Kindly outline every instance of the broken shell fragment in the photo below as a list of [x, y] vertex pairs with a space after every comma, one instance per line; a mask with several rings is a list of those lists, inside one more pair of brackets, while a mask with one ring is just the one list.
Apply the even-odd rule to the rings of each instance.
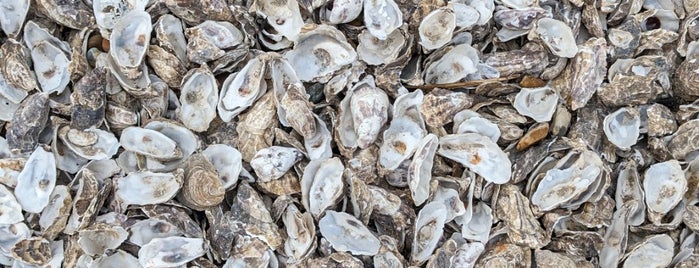
[[21, 212], [22, 208], [12, 193], [4, 186], [0, 183], [0, 224], [5, 225], [17, 223], [23, 221], [24, 218]]

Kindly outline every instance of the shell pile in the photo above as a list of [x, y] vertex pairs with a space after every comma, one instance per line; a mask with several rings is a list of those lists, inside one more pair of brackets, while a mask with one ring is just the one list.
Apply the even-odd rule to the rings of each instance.
[[518, 267], [699, 267], [699, 0], [0, 0], [0, 267]]

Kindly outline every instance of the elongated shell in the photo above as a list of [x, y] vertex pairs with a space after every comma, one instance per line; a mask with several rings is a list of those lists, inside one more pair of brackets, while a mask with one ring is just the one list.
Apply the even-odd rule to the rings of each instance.
[[12, 123], [7, 132], [6, 137], [10, 150], [22, 153], [27, 153], [33, 151], [36, 147], [39, 141], [39, 135], [46, 125], [48, 120], [49, 108], [48, 104], [49, 100], [47, 94], [34, 94], [29, 96], [22, 102], [12, 118]]
[[207, 159], [204, 155], [198, 153], [189, 157], [184, 166], [185, 173], [182, 188], [177, 197], [179, 201], [191, 208], [198, 210], [202, 210], [219, 204], [223, 201], [225, 193], [225, 189], [222, 184], [214, 167]]
[[481, 176], [487, 181], [498, 184], [502, 184], [508, 182], [510, 178], [512, 164], [507, 156], [498, 145], [488, 138], [482, 135], [474, 133], [467, 133], [465, 134], [456, 134], [446, 135], [440, 139], [440, 146], [438, 154], [458, 162]]
[[11, 191], [7, 189], [4, 185], [0, 184], [0, 224], [13, 224], [24, 220], [22, 213], [22, 208], [20, 204], [15, 197]]
[[420, 24], [418, 29], [420, 40], [420, 45], [427, 50], [431, 50], [439, 48], [443, 46], [452, 40], [452, 34], [456, 26], [456, 18], [455, 13], [452, 7], [446, 6], [434, 10], [424, 17]]
[[116, 248], [126, 240], [129, 234], [122, 226], [109, 225], [104, 223], [94, 223], [87, 228], [79, 231], [78, 239], [78, 243], [85, 253], [92, 255], [100, 255], [104, 254], [106, 250], [112, 250]]
[[672, 260], [674, 253], [674, 249], [675, 243], [669, 235], [665, 234], [659, 234], [647, 238], [637, 246], [633, 248], [624, 262], [622, 268], [641, 267], [667, 267]]
[[153, 239], [148, 243], [141, 247], [138, 253], [138, 258], [139, 262], [144, 268], [153, 267], [177, 267], [185, 264], [195, 259], [200, 256], [204, 255], [204, 242], [202, 238], [189, 238], [172, 236], [174, 237], [162, 238], [157, 238]]
[[48, 204], [50, 199], [50, 195], [55, 186], [56, 180], [56, 165], [54, 153], [45, 150], [42, 146], [38, 146], [29, 157], [22, 171], [17, 178], [17, 184], [14, 190], [15, 195], [23, 210], [34, 213], [40, 213]]
[[618, 147], [625, 150], [630, 149], [631, 146], [635, 145], [640, 134], [640, 129], [641, 121], [640, 116], [637, 110], [633, 108], [622, 108], [604, 117], [603, 128], [605, 135], [609, 141]]
[[533, 119], [538, 122], [543, 122], [550, 121], [556, 109], [558, 101], [558, 97], [556, 93], [548, 87], [542, 87], [540, 88], [522, 88], [520, 92], [516, 96], [513, 105], [518, 112]]
[[452, 48], [437, 61], [430, 64], [425, 70], [424, 75], [425, 83], [432, 84], [439, 84], [456, 82], [478, 71], [477, 66], [479, 59], [477, 50], [468, 44], [461, 44]]
[[154, 130], [136, 127], [130, 127], [123, 130], [120, 139], [120, 143], [124, 149], [153, 158], [161, 160], [170, 160], [177, 159], [182, 157], [182, 151], [176, 142], [165, 135]]
[[370, 33], [379, 39], [384, 40], [403, 23], [403, 14], [396, 2], [392, 0], [364, 0], [364, 23]]
[[267, 87], [264, 77], [266, 70], [266, 63], [257, 58], [251, 60], [236, 74], [232, 74], [224, 81], [221, 92], [217, 108], [219, 115], [224, 122], [228, 122], [248, 108], [258, 99], [266, 93]]
[[390, 104], [388, 97], [384, 91], [376, 87], [373, 76], [367, 76], [348, 91], [346, 96], [341, 103], [342, 111], [340, 116], [339, 126], [340, 136], [344, 146], [353, 147], [366, 148], [375, 141], [388, 118], [388, 111]]
[[265, 148], [258, 151], [250, 162], [251, 166], [254, 170], [261, 182], [267, 182], [281, 178], [294, 164], [303, 159], [303, 154], [298, 150], [294, 148], [277, 146], [273, 146], [271, 147]]
[[184, 125], [191, 130], [198, 132], [206, 131], [213, 120], [216, 116], [216, 103], [219, 98], [218, 93], [218, 85], [214, 76], [206, 67], [193, 69], [184, 79], [181, 87], [180, 100], [181, 103], [179, 116]]
[[430, 182], [432, 178], [432, 170], [434, 157], [438, 146], [438, 139], [436, 135], [432, 134], [428, 134], [422, 139], [408, 168], [407, 179], [411, 194], [415, 205], [418, 206], [422, 204], [428, 198], [430, 189]]
[[224, 188], [228, 189], [236, 185], [240, 175], [243, 170], [241, 153], [233, 147], [222, 144], [211, 144], [202, 153], [216, 169], [216, 170]]
[[0, 25], [2, 26], [2, 30], [9, 36], [14, 36], [18, 35], [20, 30], [21, 30], [30, 7], [31, 1], [27, 0], [11, 1], [13, 0], [5, 0], [0, 3]]
[[447, 210], [443, 203], [439, 202], [430, 202], [423, 207], [418, 214], [415, 225], [414, 237], [413, 241], [414, 241], [411, 252], [411, 262], [417, 265], [419, 265], [428, 260], [432, 253], [435, 249], [443, 233], [446, 218]]
[[177, 193], [182, 185], [182, 171], [171, 173], [158, 173], [147, 171], [131, 172], [125, 177], [117, 179], [115, 185], [116, 189], [115, 194], [124, 204], [129, 205], [129, 204], [140, 205], [158, 204], [163, 203], [173, 198]]
[[[595, 153], [587, 150], [582, 152], [577, 160], [571, 166], [564, 169], [555, 168], [548, 170], [531, 198], [531, 202], [543, 211], [548, 211], [582, 194], [592, 185], [596, 182], [603, 171], [603, 164], [601, 158]], [[569, 162], [567, 157], [559, 162]]]
[[119, 143], [113, 133], [104, 130], [93, 128], [87, 129], [83, 131], [73, 129], [67, 126], [64, 126], [58, 130], [58, 136], [68, 149], [77, 155], [86, 159], [95, 160], [101, 160], [108, 159], [115, 155], [119, 147]]
[[290, 205], [282, 216], [282, 220], [289, 236], [289, 239], [286, 239], [284, 246], [284, 251], [288, 256], [292, 257], [292, 262], [298, 262], [309, 256], [315, 248], [315, 239], [316, 237], [315, 226], [312, 215], [309, 212], [301, 213], [295, 205]]
[[106, 105], [106, 70], [103, 68], [95, 68], [82, 77], [74, 86], [74, 90], [71, 96], [72, 107], [71, 108], [71, 126], [76, 129], [81, 130], [93, 127], [98, 127], [104, 121]]
[[679, 163], [677, 160], [672, 160], [651, 165], [645, 172], [644, 176], [643, 185], [645, 195], [645, 199], [649, 212], [663, 215], [669, 212], [679, 203], [687, 190], [687, 181]]
[[151, 18], [149, 14], [144, 11], [134, 10], [122, 16], [114, 27], [109, 39], [111, 44], [109, 51], [110, 55], [117, 65], [123, 68], [136, 68], [141, 65], [147, 51], [152, 29]]
[[331, 158], [323, 160], [313, 160], [307, 165], [303, 175], [301, 183], [302, 193], [302, 199], [304, 206], [316, 219], [320, 217], [326, 209], [336, 204], [343, 195], [344, 185], [342, 178], [344, 167], [339, 158]]
[[373, 255], [377, 254], [380, 246], [380, 242], [369, 230], [364, 224], [351, 215], [343, 212], [327, 211], [324, 217], [319, 220], [319, 226], [320, 232], [336, 250], [341, 251], [348, 251], [353, 254], [360, 255]]
[[156, 238], [164, 238], [174, 236], [182, 235], [182, 233], [176, 226], [169, 222], [163, 220], [155, 219], [145, 219], [147, 220], [142, 220], [135, 223], [129, 227], [130, 236], [128, 241], [139, 246], [143, 246], [151, 241]]

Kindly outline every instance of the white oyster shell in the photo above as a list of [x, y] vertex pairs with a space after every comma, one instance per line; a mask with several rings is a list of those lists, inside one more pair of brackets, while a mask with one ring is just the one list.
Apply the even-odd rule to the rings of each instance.
[[141, 247], [138, 253], [139, 262], [144, 268], [167, 267], [177, 267], [185, 264], [194, 259], [205, 254], [203, 246], [204, 242], [202, 238], [169, 237], [167, 238], [157, 238], [153, 239], [148, 243]]
[[142, 171], [138, 172], [133, 172], [122, 178], [116, 179], [116, 186], [115, 195], [126, 204], [144, 205], [151, 204], [157, 204], [165, 202], [171, 199], [176, 195], [182, 184], [182, 178], [172, 173], [158, 173], [147, 171]]
[[216, 116], [216, 112], [217, 100], [219, 99], [218, 92], [218, 86], [215, 78], [209, 69], [203, 66], [203, 68], [195, 69], [188, 75], [184, 78], [181, 86], [179, 116], [184, 125], [191, 130], [198, 132], [202, 132], [207, 130], [211, 122]]
[[343, 67], [350, 64], [356, 60], [357, 55], [353, 47], [346, 41], [346, 37], [338, 30], [331, 26], [321, 25], [316, 28], [308, 32], [300, 34], [298, 38], [294, 43], [294, 48], [283, 55], [289, 62], [297, 73], [298, 78], [304, 81], [310, 81], [333, 73]]
[[119, 142], [112, 132], [93, 128], [82, 131], [71, 129], [65, 125], [59, 132], [59, 136], [65, 146], [78, 156], [90, 160], [103, 160], [108, 159], [115, 155], [119, 148]]
[[478, 71], [477, 64], [479, 62], [478, 51], [469, 44], [460, 44], [452, 48], [437, 61], [430, 64], [425, 71], [425, 82], [431, 84], [439, 84], [456, 82], [467, 77], [470, 74], [476, 73]]
[[490, 138], [493, 142], [497, 142], [500, 137], [501, 132], [498, 126], [494, 123], [489, 120], [482, 117], [476, 112], [467, 109], [462, 111], [458, 113], [454, 116], [454, 128], [453, 132], [456, 134], [471, 133], [477, 133]]
[[121, 132], [120, 143], [124, 149], [152, 158], [162, 160], [172, 160], [182, 157], [182, 151], [176, 142], [160, 132], [154, 130], [137, 127], [128, 127]]
[[144, 11], [148, 1], [146, 0], [94, 0], [92, 3], [93, 12], [95, 17], [95, 20], [100, 29], [103, 33], [103, 36], [108, 36], [109, 30], [113, 29], [120, 18], [122, 16], [134, 10]]
[[53, 191], [56, 181], [56, 161], [53, 153], [45, 150], [42, 146], [38, 146], [29, 157], [22, 171], [17, 178], [17, 184], [14, 190], [15, 197], [25, 211], [33, 213], [40, 213], [48, 204], [51, 192]]
[[266, 63], [262, 61], [258, 58], [254, 58], [248, 62], [238, 73], [229, 75], [223, 84], [217, 109], [220, 117], [224, 122], [228, 122], [252, 105], [256, 100], [266, 93], [267, 87], [264, 77], [266, 70]]
[[146, 11], [134, 10], [122, 16], [115, 25], [109, 39], [111, 44], [109, 52], [111, 57], [117, 65], [123, 68], [138, 68], [142, 63], [147, 51], [152, 30], [151, 17]]
[[125, 229], [120, 226], [104, 224], [105, 223], [93, 223], [88, 227], [79, 231], [78, 238], [78, 243], [84, 252], [91, 255], [100, 255], [104, 254], [106, 250], [111, 250], [116, 248], [122, 244], [127, 238], [129, 234]]
[[577, 54], [578, 50], [571, 28], [565, 22], [550, 18], [540, 18], [530, 32], [528, 36], [529, 40], [538, 39], [542, 40], [552, 53], [557, 56], [567, 58], [572, 58]]
[[140, 267], [140, 263], [139, 263], [137, 258], [130, 254], [122, 250], [117, 250], [116, 253], [110, 255], [106, 255], [96, 259], [91, 263], [90, 268], [95, 267], [107, 267], [111, 268], [126, 267]]
[[156, 131], [164, 135], [171, 140], [175, 142], [180, 149], [182, 153], [180, 157], [175, 157], [175, 159], [170, 161], [163, 161], [153, 158], [146, 158], [146, 167], [152, 171], [158, 172], [174, 170], [194, 152], [198, 149], [200, 140], [194, 134], [194, 133], [185, 127], [170, 121], [151, 121], [143, 128]]
[[362, 11], [363, 5], [364, 0], [338, 0], [325, 4], [328, 5], [320, 9], [320, 17], [322, 21], [328, 24], [338, 24], [347, 23], [352, 21], [358, 17]]
[[158, 20], [154, 25], [154, 30], [161, 46], [175, 54], [180, 61], [184, 63], [188, 61], [186, 50], [187, 42], [185, 38], [183, 23], [176, 17], [170, 14], [161, 15]]
[[324, 121], [314, 114], [314, 118], [316, 123], [316, 133], [311, 137], [304, 137], [304, 146], [306, 150], [307, 155], [310, 160], [320, 160], [330, 158], [332, 155], [332, 147], [331, 149], [332, 136]]
[[62, 93], [70, 81], [70, 74], [68, 69], [70, 62], [70, 60], [66, 54], [60, 49], [47, 41], [40, 41], [31, 48], [31, 54], [37, 79], [43, 92], [49, 93]]
[[251, 167], [252, 167], [257, 175], [259, 180], [263, 182], [268, 182], [280, 178], [299, 161], [304, 158], [302, 152], [295, 148], [290, 147], [272, 146], [273, 147], [263, 148], [258, 151], [250, 162]]
[[47, 231], [56, 232], [61, 231], [66, 224], [69, 214], [66, 213], [70, 211], [72, 204], [72, 199], [69, 188], [64, 185], [57, 185], [51, 194], [49, 203], [45, 209], [41, 214], [39, 220], [39, 224], [43, 233], [44, 237], [48, 237], [50, 235], [55, 235]]
[[394, 118], [391, 122], [389, 128], [384, 131], [383, 138], [383, 143], [380, 148], [379, 158], [379, 162], [386, 170], [394, 170], [398, 168], [400, 164], [411, 156], [415, 152], [420, 141], [427, 132], [417, 123], [407, 118], [402, 117], [400, 118]]
[[151, 241], [156, 238], [165, 238], [173, 236], [177, 236], [182, 235], [182, 232], [174, 225], [166, 221], [155, 219], [145, 219], [137, 222], [129, 227], [130, 236], [129, 237], [129, 242], [139, 246], [143, 246]]
[[423, 207], [419, 212], [416, 219], [414, 235], [413, 241], [420, 241], [412, 244], [411, 257], [412, 261], [419, 264], [425, 262], [431, 256], [443, 234], [447, 211], [447, 209], [442, 202], [430, 202]]
[[604, 117], [603, 128], [605, 135], [610, 142], [620, 148], [626, 150], [630, 149], [631, 146], [635, 145], [640, 134], [641, 119], [638, 111], [634, 108], [622, 108]]
[[284, 245], [284, 253], [292, 258], [292, 262], [297, 262], [310, 255], [313, 251], [315, 244], [316, 236], [314, 220], [311, 214], [307, 212], [301, 213], [296, 206], [292, 204], [287, 208], [282, 216], [282, 220], [286, 229], [289, 239], [286, 239]]
[[408, 185], [415, 205], [418, 206], [425, 202], [429, 196], [430, 186], [430, 182], [432, 178], [432, 170], [434, 157], [438, 146], [438, 139], [436, 135], [432, 134], [428, 134], [422, 139], [410, 164], [407, 175]]
[[[578, 160], [573, 163], [570, 167], [564, 169], [554, 168], [547, 171], [531, 198], [531, 202], [536, 206], [543, 211], [547, 211], [557, 207], [579, 196], [589, 188], [598, 178], [603, 171], [603, 164], [601, 159], [595, 152], [585, 150], [581, 153]], [[567, 156], [558, 163], [568, 162]]]
[[31, 234], [30, 230], [24, 222], [20, 222], [14, 224], [0, 225], [0, 255], [4, 255], [11, 256], [10, 252], [13, 246], [17, 243], [25, 239], [30, 238]]
[[663, 215], [671, 211], [681, 200], [688, 188], [687, 181], [678, 160], [670, 160], [664, 162], [653, 164], [645, 171], [644, 176], [643, 185], [645, 196], [646, 205], [649, 211]]
[[392, 33], [384, 40], [379, 39], [370, 34], [368, 31], [364, 30], [358, 36], [359, 43], [356, 49], [359, 59], [365, 62], [369, 65], [378, 65], [390, 63], [398, 57], [400, 52], [407, 42], [406, 38], [403, 33], [399, 30]]
[[390, 104], [387, 94], [382, 90], [376, 87], [373, 76], [368, 75], [361, 81], [355, 84], [347, 93], [341, 104], [342, 109], [339, 124], [339, 135], [344, 146], [354, 148], [358, 147], [363, 149], [374, 143], [388, 118], [388, 112]]
[[548, 87], [542, 87], [540, 88], [522, 88], [520, 92], [517, 93], [513, 105], [518, 112], [533, 119], [538, 122], [546, 122], [551, 120], [556, 109], [558, 101], [558, 96], [555, 91]]
[[30, 0], [2, 0], [0, 3], [0, 24], [2, 28], [6, 35], [10, 36], [14, 36], [18, 35], [21, 29], [26, 17], [30, 7]]
[[491, 231], [493, 219], [492, 209], [484, 202], [478, 202], [473, 208], [471, 220], [469, 222], [462, 225], [462, 237], [466, 239], [478, 241], [481, 243], [487, 243]]
[[251, 12], [256, 12], [266, 19], [268, 24], [276, 31], [285, 37], [289, 40], [294, 41], [298, 36], [304, 23], [299, 7], [299, 3], [295, 0], [285, 0], [281, 1], [275, 0], [255, 0], [250, 9]]
[[487, 181], [497, 184], [502, 184], [508, 182], [510, 178], [512, 167], [510, 160], [500, 147], [489, 138], [479, 134], [473, 133], [468, 133], [464, 134], [453, 134], [443, 136], [440, 140], [440, 147], [438, 150], [438, 154], [458, 162], [484, 178]]
[[374, 255], [378, 253], [380, 246], [380, 241], [369, 230], [365, 225], [353, 216], [343, 212], [327, 211], [324, 217], [320, 219], [318, 224], [320, 232], [323, 236], [332, 246], [336, 251], [348, 251], [353, 254], [360, 255]]
[[446, 215], [445, 222], [450, 222], [456, 218], [456, 217], [461, 216], [467, 213], [464, 203], [460, 198], [459, 194], [456, 190], [449, 188], [438, 186], [430, 202], [440, 202], [445, 205], [446, 211]]
[[23, 221], [24, 217], [22, 214], [22, 208], [14, 196], [12, 192], [7, 189], [4, 185], [0, 184], [0, 225], [12, 224]]
[[363, 15], [364, 19], [364, 23], [370, 33], [379, 39], [384, 40], [394, 31], [403, 24], [403, 14], [394, 0], [364, 0], [364, 11]]
[[207, 147], [202, 153], [216, 169], [219, 177], [222, 182], [222, 186], [227, 189], [235, 186], [243, 169], [242, 162], [242, 155], [236, 148], [223, 144], [212, 144]]
[[431, 50], [439, 48], [451, 41], [453, 32], [456, 26], [456, 18], [454, 10], [451, 6], [446, 6], [434, 10], [424, 17], [420, 24], [418, 29], [420, 40], [420, 45], [427, 50]]
[[672, 238], [666, 234], [659, 234], [647, 238], [637, 246], [631, 250], [622, 267], [624, 268], [639, 267], [668, 267], [668, 266], [672, 260], [674, 253], [674, 246], [675, 244]]
[[302, 197], [302, 201], [304, 206], [315, 218], [319, 218], [323, 213], [327, 209], [335, 204], [343, 194], [344, 184], [342, 177], [344, 171], [344, 167], [340, 159], [335, 157], [335, 158], [320, 160], [312, 160], [306, 167], [301, 181]]

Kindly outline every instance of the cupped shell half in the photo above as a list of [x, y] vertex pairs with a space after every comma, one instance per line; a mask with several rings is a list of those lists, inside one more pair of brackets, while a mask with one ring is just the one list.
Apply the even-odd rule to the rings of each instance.
[[677, 160], [672, 160], [651, 165], [645, 172], [644, 176], [643, 185], [646, 203], [649, 213], [664, 215], [672, 210], [681, 200], [688, 188], [685, 174]]
[[201, 238], [189, 238], [173, 236], [174, 237], [160, 238], [155, 238], [148, 243], [142, 246], [138, 252], [138, 258], [139, 262], [144, 268], [167, 267], [177, 267], [185, 264], [205, 254], [204, 247], [204, 240]]
[[299, 79], [303, 81], [311, 81], [326, 76], [335, 72], [344, 66], [348, 65], [355, 61], [357, 57], [355, 50], [347, 41], [345, 36], [338, 30], [332, 26], [320, 25], [314, 29], [300, 34], [298, 38], [294, 43], [294, 48], [286, 53], [285, 57], [296, 71]]
[[380, 246], [380, 242], [376, 236], [370, 232], [368, 228], [361, 222], [351, 215], [343, 212], [327, 211], [324, 217], [320, 219], [318, 224], [321, 234], [332, 246], [335, 250], [342, 251], [347, 251], [353, 254], [360, 255], [374, 255], [378, 253]]
[[550, 87], [542, 87], [540, 88], [522, 88], [520, 92], [515, 97], [513, 105], [518, 112], [533, 119], [538, 122], [545, 122], [551, 120], [556, 109], [558, 101], [558, 96]]
[[489, 138], [479, 134], [473, 133], [468, 133], [464, 134], [456, 134], [446, 135], [440, 138], [438, 154], [445, 157], [456, 161], [481, 176], [487, 181], [498, 184], [502, 184], [509, 181], [512, 169], [512, 165], [507, 155], [503, 152], [501, 148]]
[[17, 178], [17, 185], [15, 186], [14, 193], [23, 210], [33, 213], [40, 213], [49, 203], [51, 193], [54, 189], [56, 182], [56, 161], [53, 153], [43, 148], [44, 147], [39, 145], [29, 157], [22, 171]]
[[554, 55], [566, 58], [572, 58], [577, 54], [578, 50], [572, 30], [566, 23], [552, 18], [541, 18], [537, 22], [530, 32], [528, 38], [531, 40], [537, 39], [542, 41]]
[[640, 134], [641, 119], [638, 111], [634, 108], [622, 108], [606, 116], [603, 121], [603, 128], [605, 135], [610, 142], [621, 149], [627, 150], [636, 143]]
[[305, 208], [317, 219], [330, 207], [335, 205], [343, 195], [344, 191], [344, 183], [342, 177], [345, 168], [339, 158], [330, 158], [322, 160], [312, 160], [305, 168], [301, 182], [302, 194], [302, 201]]
[[182, 171], [171, 173], [157, 173], [149, 171], [142, 171], [138, 172], [133, 172], [122, 178], [116, 179], [116, 188], [115, 195], [125, 204], [143, 205], [163, 203], [173, 198], [179, 190], [182, 184]]
[[112, 58], [119, 67], [124, 68], [138, 68], [142, 63], [148, 48], [150, 38], [152, 29], [151, 18], [147, 12], [138, 10], [134, 10], [122, 16], [116, 23], [110, 36], [110, 48], [109, 52]]
[[219, 99], [218, 92], [218, 85], [214, 76], [205, 66], [201, 68], [194, 69], [187, 75], [183, 78], [183, 82], [181, 86], [179, 116], [184, 125], [191, 130], [198, 132], [202, 132], [207, 130], [211, 122], [216, 116], [216, 112], [217, 100]]
[[451, 41], [453, 32], [456, 26], [456, 18], [454, 9], [450, 6], [446, 6], [434, 10], [424, 17], [420, 24], [418, 29], [420, 40], [420, 45], [427, 50], [431, 50], [439, 48]]

